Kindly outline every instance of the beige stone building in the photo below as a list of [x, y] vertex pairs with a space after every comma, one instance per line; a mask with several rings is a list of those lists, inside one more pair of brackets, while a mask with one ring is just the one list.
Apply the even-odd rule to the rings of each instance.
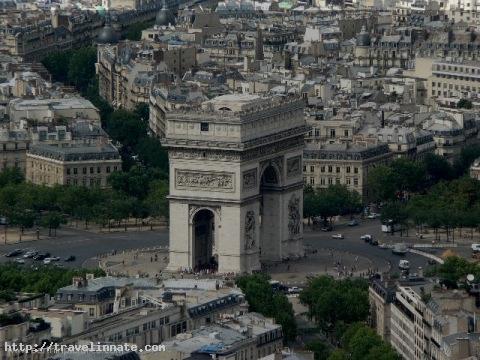
[[433, 285], [419, 276], [415, 281], [403, 280], [396, 284], [379, 280], [372, 281], [369, 288], [369, 297], [371, 308], [371, 324], [382, 338], [390, 343], [403, 359], [414, 360], [459, 360], [479, 357], [478, 323], [475, 319], [475, 297], [465, 291], [436, 289]]
[[121, 159], [117, 149], [109, 143], [89, 145], [76, 144], [64, 147], [45, 144], [37, 144], [31, 147], [27, 155], [27, 159], [26, 180], [35, 184], [51, 186], [56, 184], [63, 185], [78, 185], [90, 187], [108, 187], [107, 179], [110, 174], [117, 171], [121, 171]]
[[20, 169], [25, 174], [26, 162], [26, 153], [30, 145], [30, 141], [27, 132], [23, 130], [12, 131], [8, 129], [0, 129], [0, 171], [9, 168], [15, 167]]
[[349, 143], [335, 143], [333, 144], [308, 144], [304, 151], [303, 175], [305, 184], [317, 188], [326, 188], [331, 185], [338, 184], [346, 185], [348, 189], [357, 191], [363, 197], [368, 196], [367, 185], [367, 179], [370, 168], [389, 162], [392, 158], [392, 154], [389, 149], [387, 144]]
[[471, 97], [480, 92], [480, 65], [478, 61], [462, 62], [457, 61], [435, 60], [432, 65], [432, 74], [428, 81], [428, 93], [431, 98], [456, 98], [458, 99]]

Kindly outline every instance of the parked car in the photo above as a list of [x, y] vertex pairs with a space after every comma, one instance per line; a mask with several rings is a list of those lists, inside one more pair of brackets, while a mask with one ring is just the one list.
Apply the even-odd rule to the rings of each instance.
[[41, 261], [45, 259], [50, 256], [50, 253], [39, 253], [33, 257], [34, 260]]
[[50, 261], [59, 261], [60, 259], [60, 257], [54, 256], [49, 258], [52, 260]]
[[335, 234], [331, 236], [333, 237], [331, 238], [338, 239], [344, 239], [344, 238], [343, 234]]
[[302, 290], [301, 288], [294, 286], [289, 288], [288, 289], [288, 293], [291, 294], [299, 294]]
[[21, 264], [25, 264], [25, 260], [22, 258], [17, 258], [13, 261], [16, 263]]
[[348, 224], [348, 226], [357, 226], [359, 224], [357, 220], [355, 219], [351, 220]]
[[370, 241], [370, 245], [376, 246], [380, 245], [379, 244], [378, 240], [373, 239]]
[[14, 257], [19, 255], [23, 253], [23, 250], [21, 249], [15, 249], [15, 250], [8, 252], [10, 253], [5, 254], [5, 257]]
[[43, 262], [45, 265], [50, 264], [52, 262], [51, 258], [48, 257], [44, 259]]
[[66, 262], [70, 262], [75, 261], [76, 257], [73, 255], [71, 255], [67, 257], [63, 260]]
[[333, 230], [333, 227], [330, 225], [326, 226], [325, 226], [321, 228], [321, 231], [328, 232]]
[[476, 243], [472, 243], [474, 244], [471, 244], [471, 248], [474, 253], [476, 253], [480, 252], [480, 244]]
[[34, 250], [30, 250], [26, 252], [23, 256], [23, 258], [28, 259], [26, 258], [31, 258], [35, 257], [38, 253], [38, 252]]
[[381, 216], [379, 215], [381, 214], [375, 213], [369, 213], [371, 214], [367, 215], [367, 218], [370, 219], [375, 219]]
[[368, 234], [364, 234], [366, 235], [363, 235], [359, 238], [365, 242], [369, 243], [371, 242], [373, 238], [372, 235]]

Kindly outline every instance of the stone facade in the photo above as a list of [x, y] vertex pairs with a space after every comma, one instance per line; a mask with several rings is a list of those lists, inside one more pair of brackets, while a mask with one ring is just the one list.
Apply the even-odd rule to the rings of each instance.
[[90, 187], [98, 186], [103, 188], [108, 187], [107, 179], [110, 174], [116, 171], [121, 171], [121, 160], [118, 151], [113, 145], [109, 144], [91, 146], [85, 145], [81, 145], [66, 147], [60, 147], [43, 144], [33, 145], [27, 155], [27, 159], [26, 180], [35, 184], [51, 186], [56, 184], [65, 185], [80, 185]]
[[201, 109], [174, 110], [166, 114], [167, 131], [162, 143], [169, 148], [170, 170], [170, 269], [189, 268], [199, 268], [213, 262], [221, 273], [232, 272], [241, 273], [259, 270], [262, 261], [279, 261], [283, 258], [303, 256], [302, 235], [302, 178], [303, 136], [307, 129], [303, 116], [303, 102], [297, 98], [287, 99], [262, 98], [249, 95], [225, 95], [202, 104]]

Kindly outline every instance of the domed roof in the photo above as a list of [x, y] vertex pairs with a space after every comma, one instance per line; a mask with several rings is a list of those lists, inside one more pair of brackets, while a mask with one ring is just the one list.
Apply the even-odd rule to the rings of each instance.
[[170, 24], [174, 24], [175, 22], [175, 18], [171, 12], [167, 8], [164, 2], [163, 6], [158, 12], [156, 16], [155, 24], [159, 26], [167, 26]]
[[356, 45], [359, 46], [370, 46], [371, 42], [370, 35], [367, 31], [366, 33], [365, 26], [364, 28], [363, 26], [361, 31], [357, 36], [356, 41]]
[[106, 44], [113, 44], [118, 42], [120, 37], [118, 33], [113, 29], [109, 23], [106, 23], [105, 25], [98, 35], [97, 39], [97, 43]]

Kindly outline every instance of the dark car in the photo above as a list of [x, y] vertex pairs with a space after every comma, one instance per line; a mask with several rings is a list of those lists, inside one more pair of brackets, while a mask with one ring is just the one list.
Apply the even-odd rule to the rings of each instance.
[[378, 246], [379, 244], [378, 240], [372, 239], [370, 242], [370, 244], [374, 246]]
[[33, 257], [33, 259], [39, 261], [43, 260], [51, 255], [49, 254], [51, 253], [41, 253], [37, 254], [37, 255]]
[[348, 224], [348, 226], [355, 226], [359, 225], [358, 221], [355, 219], [351, 220]]
[[75, 261], [76, 257], [72, 255], [69, 256], [64, 259], [65, 262], [70, 262]]
[[325, 232], [329, 232], [333, 230], [333, 227], [330, 225], [326, 226], [325, 226], [321, 228], [321, 231]]
[[6, 254], [5, 253], [5, 257], [14, 257], [19, 255], [23, 253], [23, 250], [21, 249], [16, 249], [12, 251]]

